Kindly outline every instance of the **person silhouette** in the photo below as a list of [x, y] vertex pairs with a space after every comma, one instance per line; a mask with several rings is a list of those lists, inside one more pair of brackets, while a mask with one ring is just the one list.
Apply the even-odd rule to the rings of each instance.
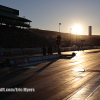
[[48, 56], [49, 54], [52, 55], [52, 47], [49, 43], [48, 50]]
[[43, 56], [47, 55], [46, 54], [46, 49], [45, 45], [42, 47], [43, 51]]

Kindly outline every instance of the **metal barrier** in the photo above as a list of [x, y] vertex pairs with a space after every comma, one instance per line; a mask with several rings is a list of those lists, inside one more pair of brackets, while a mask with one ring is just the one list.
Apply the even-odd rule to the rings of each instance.
[[[15, 49], [1, 49], [0, 51], [0, 55], [12, 55], [25, 54], [29, 54], [42, 53], [42, 48], [29, 48], [21, 49], [17, 48]], [[79, 48], [73, 47], [60, 47], [60, 51], [62, 52], [67, 51], [74, 51], [78, 49]], [[80, 50], [82, 50], [85, 49], [83, 50], [88, 49], [100, 49], [100, 46], [94, 46], [92, 47], [88, 46], [83, 46], [85, 47], [81, 47]], [[58, 49], [57, 48], [54, 52], [56, 51], [57, 53]]]

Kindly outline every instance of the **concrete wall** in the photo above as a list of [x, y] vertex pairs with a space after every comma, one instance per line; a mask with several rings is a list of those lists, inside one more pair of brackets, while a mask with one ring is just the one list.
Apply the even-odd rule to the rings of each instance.
[[31, 54], [42, 53], [42, 48], [29, 48], [21, 49], [18, 48], [14, 49], [0, 49], [0, 55], [14, 55], [27, 54]]
[[[24, 48], [23, 50], [18, 48], [14, 48], [16, 49], [0, 49], [0, 55], [14, 55], [27, 54], [31, 54], [42, 53], [42, 48]], [[73, 51], [77, 49], [74, 47], [60, 47], [60, 51], [62, 52], [67, 51]], [[91, 47], [87, 46], [85, 46], [80, 49], [91, 49]], [[100, 46], [94, 46], [94, 49], [100, 49]], [[58, 49], [54, 50], [54, 51], [58, 51], [56, 50]]]

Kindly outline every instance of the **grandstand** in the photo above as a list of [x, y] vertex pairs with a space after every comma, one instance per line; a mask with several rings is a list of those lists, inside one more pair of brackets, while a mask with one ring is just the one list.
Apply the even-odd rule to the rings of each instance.
[[48, 40], [47, 40], [40, 36], [38, 36], [33, 33], [26, 30], [26, 29], [30, 28], [30, 22], [33, 22], [29, 20], [28, 19], [19, 17], [19, 10], [14, 9], [12, 8], [6, 7], [2, 5], [0, 5], [0, 48], [21, 48], [23, 46], [25, 48], [30, 48], [43, 46], [44, 42], [47, 46], [49, 44]]
[[[60, 32], [61, 36], [61, 43], [62, 45], [60, 46], [65, 46], [66, 47], [67, 46], [68, 47], [72, 45], [70, 44], [74, 45], [83, 46], [81, 45], [88, 46], [95, 45], [100, 46], [99, 40], [100, 42], [100, 36], [98, 35], [92, 35], [92, 36], [90, 39], [88, 35], [77, 35], [77, 45], [76, 42], [76, 34], [64, 33]], [[54, 46], [56, 43], [57, 35], [59, 35], [59, 32], [46, 30], [36, 29], [31, 29], [33, 28], [29, 29], [28, 30], [33, 33], [38, 35], [39, 36], [46, 38], [48, 40], [49, 40], [50, 43]], [[81, 41], [84, 40], [84, 42]]]
[[16, 27], [14, 26], [26, 27], [30, 27], [30, 22], [33, 22], [25, 18], [19, 17], [19, 10], [14, 9], [12, 8], [6, 7], [2, 5], [0, 5], [0, 23], [1, 25], [5, 24], [9, 26], [13, 26]]
[[29, 48], [38, 47], [42, 47], [45, 42], [45, 45], [48, 45], [49, 43], [50, 42], [46, 39], [40, 36], [36, 35], [34, 35], [34, 33], [27, 31], [27, 30], [14, 27], [10, 27], [6, 26], [2, 25], [4, 26], [0, 26], [0, 46], [3, 48], [21, 48], [23, 44], [24, 49], [25, 48]]

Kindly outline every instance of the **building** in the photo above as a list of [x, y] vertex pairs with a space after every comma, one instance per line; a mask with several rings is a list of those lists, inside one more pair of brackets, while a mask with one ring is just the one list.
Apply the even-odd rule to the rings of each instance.
[[89, 26], [89, 37], [93, 36], [92, 35], [92, 26]]
[[0, 23], [1, 25], [6, 24], [4, 25], [12, 26], [17, 27], [15, 26], [21, 27], [25, 27], [29, 28], [30, 26], [30, 22], [33, 22], [29, 20], [24, 17], [25, 18], [19, 17], [19, 10], [18, 10], [11, 8], [0, 5]]

